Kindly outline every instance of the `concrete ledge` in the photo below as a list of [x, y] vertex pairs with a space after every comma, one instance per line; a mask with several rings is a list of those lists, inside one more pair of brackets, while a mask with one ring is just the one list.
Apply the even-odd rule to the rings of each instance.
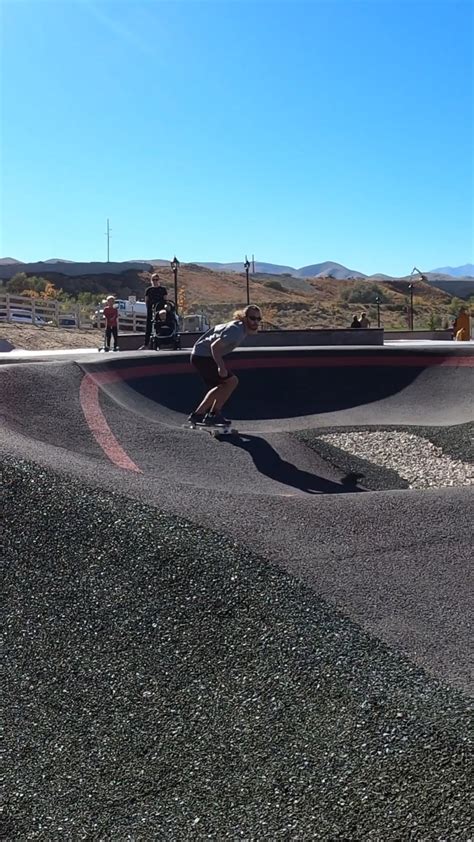
[[453, 339], [452, 330], [437, 330], [433, 331], [427, 330], [401, 331], [384, 331], [384, 339], [392, 341], [397, 339], [402, 340], [423, 340], [430, 341], [434, 340], [443, 341], [448, 341]]
[[[252, 337], [248, 337], [241, 347], [265, 347], [308, 346], [314, 347], [323, 346], [359, 345], [364, 346], [370, 345], [377, 346], [383, 346], [384, 334], [383, 329], [323, 329], [319, 330], [297, 330], [263, 331]], [[119, 345], [122, 350], [136, 350], [144, 343], [144, 334], [123, 333], [119, 335]], [[201, 333], [181, 333], [181, 345], [182, 349], [192, 348]]]

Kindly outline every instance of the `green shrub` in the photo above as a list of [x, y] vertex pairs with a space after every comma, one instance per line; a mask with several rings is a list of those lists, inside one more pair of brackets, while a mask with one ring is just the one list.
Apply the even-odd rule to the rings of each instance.
[[375, 304], [378, 296], [381, 304], [385, 303], [389, 300], [384, 292], [377, 284], [364, 282], [358, 282], [351, 287], [343, 290], [340, 297], [344, 301], [349, 304]]
[[278, 291], [284, 292], [288, 291], [286, 289], [279, 281], [275, 280], [264, 281], [263, 287], [264, 286]]

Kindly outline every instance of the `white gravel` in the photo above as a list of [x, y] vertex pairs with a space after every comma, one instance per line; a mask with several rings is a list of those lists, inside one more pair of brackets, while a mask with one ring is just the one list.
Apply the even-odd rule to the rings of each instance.
[[411, 433], [392, 431], [361, 431], [318, 435], [320, 440], [379, 466], [392, 469], [409, 482], [409, 487], [414, 489], [437, 488], [451, 486], [469, 486], [474, 484], [474, 465], [452, 458], [427, 439]]

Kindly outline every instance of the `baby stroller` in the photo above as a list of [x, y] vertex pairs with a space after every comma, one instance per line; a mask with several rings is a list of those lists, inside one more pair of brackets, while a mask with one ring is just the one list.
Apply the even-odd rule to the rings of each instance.
[[152, 328], [149, 347], [153, 350], [160, 350], [163, 346], [177, 350], [181, 347], [179, 331], [179, 323], [174, 302], [169, 301], [164, 304], [157, 304], [154, 309], [153, 315]]

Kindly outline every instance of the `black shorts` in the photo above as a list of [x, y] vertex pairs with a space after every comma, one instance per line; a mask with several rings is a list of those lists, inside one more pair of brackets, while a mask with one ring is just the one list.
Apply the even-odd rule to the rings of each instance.
[[223, 383], [232, 376], [226, 364], [227, 371], [227, 375], [225, 378], [221, 378], [218, 373], [218, 369], [215, 360], [211, 357], [192, 355], [191, 358], [191, 362], [194, 366], [208, 387], [214, 387]]

